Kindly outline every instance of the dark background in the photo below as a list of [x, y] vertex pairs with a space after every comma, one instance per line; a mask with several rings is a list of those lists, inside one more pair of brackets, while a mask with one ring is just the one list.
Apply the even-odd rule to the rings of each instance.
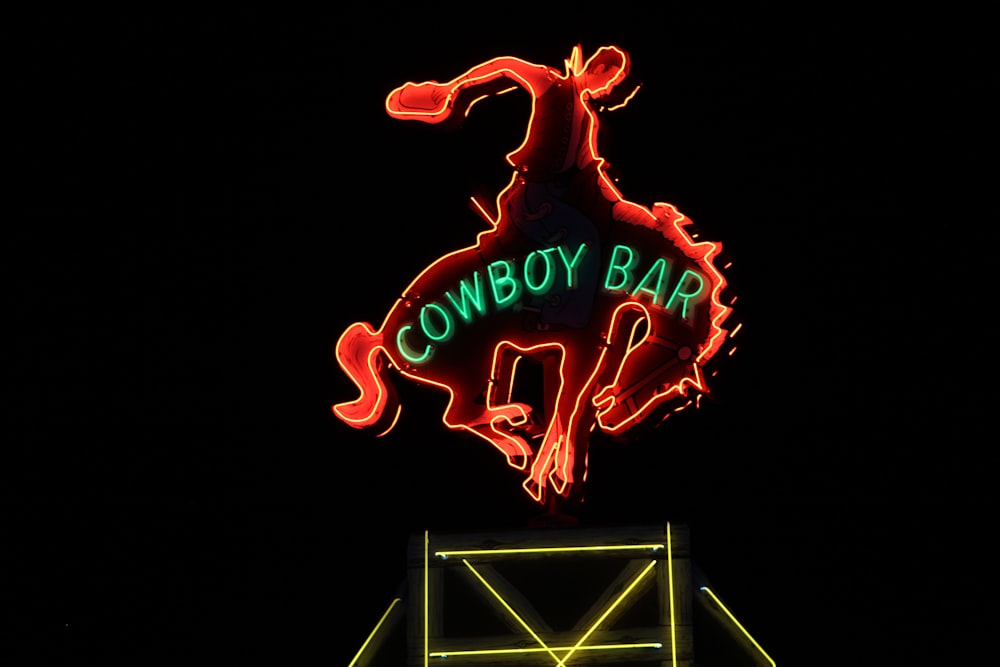
[[404, 578], [406, 541], [416, 532], [521, 529], [537, 511], [495, 450], [441, 427], [442, 395], [400, 381], [402, 421], [383, 439], [353, 431], [333, 417], [329, 406], [356, 396], [332, 357], [336, 337], [354, 320], [377, 324], [414, 274], [445, 251], [470, 243], [483, 226], [465, 205], [475, 188], [498, 189], [509, 178], [502, 156], [522, 139], [529, 101], [516, 94], [481, 103], [457, 133], [391, 120], [381, 106], [388, 91], [407, 80], [446, 79], [498, 54], [559, 66], [577, 42], [589, 53], [607, 43], [629, 50], [641, 91], [627, 108], [602, 116], [601, 152], [619, 174], [622, 193], [636, 202], [671, 201], [726, 251], [741, 332], [702, 409], [681, 412], [644, 439], [625, 446], [594, 436], [584, 525], [688, 524], [695, 560], [734, 613], [779, 665], [959, 663], [989, 631], [984, 576], [992, 566], [987, 540], [994, 436], [982, 417], [998, 395], [985, 369], [994, 336], [979, 274], [996, 239], [996, 204], [983, 202], [995, 179], [988, 101], [996, 86], [978, 16], [895, 15], [890, 22], [842, 9], [691, 9], [670, 3], [617, 3], [541, 10], [510, 5], [454, 10], [370, 5], [321, 11], [71, 13], [32, 17], [22, 23], [12, 102], [23, 113], [12, 126], [19, 217], [7, 229], [9, 360], [8, 464], [4, 469], [4, 603], [15, 617], [3, 664], [348, 664]]

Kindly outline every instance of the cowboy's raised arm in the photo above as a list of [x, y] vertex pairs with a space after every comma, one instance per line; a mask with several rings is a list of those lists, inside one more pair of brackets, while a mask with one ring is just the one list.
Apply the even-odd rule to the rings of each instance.
[[[463, 117], [473, 102], [485, 96], [503, 93], [517, 86], [524, 89], [535, 98], [542, 94], [560, 74], [556, 70], [512, 57], [498, 57], [474, 67], [458, 77], [444, 83], [430, 81], [419, 83], [409, 82], [393, 90], [386, 99], [386, 111], [394, 118], [415, 120], [435, 124], [456, 116]], [[467, 91], [474, 94], [462, 94]]]

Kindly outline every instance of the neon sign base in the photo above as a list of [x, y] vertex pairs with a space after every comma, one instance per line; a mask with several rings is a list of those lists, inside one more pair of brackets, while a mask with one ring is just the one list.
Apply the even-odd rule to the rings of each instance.
[[773, 667], [775, 663], [705, 581], [691, 560], [689, 532], [685, 525], [537, 529], [507, 532], [413, 535], [408, 546], [406, 592], [392, 601], [348, 667], [403, 664], [414, 667], [477, 665], [504, 666], [623, 664], [692, 667], [747, 665]]

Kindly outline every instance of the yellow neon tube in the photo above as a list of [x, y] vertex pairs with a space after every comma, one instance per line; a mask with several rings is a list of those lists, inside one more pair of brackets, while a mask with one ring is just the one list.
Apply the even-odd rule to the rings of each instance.
[[[533, 653], [549, 651], [569, 651], [574, 648], [566, 645], [562, 647], [501, 649], [491, 649], [433, 652], [430, 657], [446, 658], [450, 656], [469, 655], [519, 654], [524, 653]], [[643, 648], [660, 649], [663, 645], [657, 641], [649, 643], [625, 644], [613, 644], [582, 646], [577, 650], [617, 650]]]
[[555, 660], [560, 660], [545, 643], [485, 579], [472, 565], [468, 560], [463, 559], [463, 562], [468, 568], [477, 578], [485, 586], [513, 617], [539, 644], [543, 650], [547, 651]]
[[712, 599], [723, 611], [729, 618], [743, 633], [749, 640], [771, 664], [774, 667], [776, 667], [775, 663], [759, 644], [739, 622], [713, 592], [708, 587], [701, 587], [700, 589], [708, 594]]
[[429, 645], [429, 577], [428, 573], [429, 569], [429, 532], [425, 530], [424, 539], [424, 561], [423, 584], [424, 584], [423, 609], [424, 649], [424, 667], [428, 667]]
[[672, 559], [672, 541], [670, 525], [668, 522], [667, 527], [667, 549], [668, 571], [669, 602], [670, 606], [670, 619], [671, 649], [672, 664], [676, 667], [677, 662], [676, 653], [676, 631], [674, 597]]
[[664, 549], [664, 544], [640, 544], [638, 545], [612, 545], [556, 547], [515, 548], [505, 549], [471, 550], [437, 551], [433, 554], [437, 557], [444, 559], [454, 556], [470, 556], [494, 554], [539, 553], [574, 552], [626, 551], [630, 550], [647, 551], [655, 551]]
[[391, 603], [373, 629], [352, 660], [347, 667], [354, 667], [357, 663], [359, 659], [378, 632], [394, 607], [400, 602], [400, 598], [395, 598]]
[[656, 564], [654, 559], [645, 567], [607, 609], [592, 625], [584, 634], [573, 648], [572, 650], [557, 663], [557, 667], [565, 667], [566, 662], [573, 654], [577, 650], [582, 646], [585, 641], [610, 614], [628, 595]]

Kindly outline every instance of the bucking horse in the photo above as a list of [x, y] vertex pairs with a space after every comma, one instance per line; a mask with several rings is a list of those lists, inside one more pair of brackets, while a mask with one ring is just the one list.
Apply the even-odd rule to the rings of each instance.
[[[507, 156], [516, 171], [491, 205], [478, 199], [476, 209], [489, 224], [469, 246], [451, 251], [430, 264], [405, 287], [379, 326], [361, 321], [348, 326], [336, 342], [335, 359], [360, 392], [358, 398], [333, 405], [335, 416], [354, 428], [385, 432], [395, 425], [402, 407], [393, 383], [395, 375], [448, 392], [443, 422], [447, 428], [466, 432], [496, 447], [510, 466], [525, 473], [523, 488], [535, 501], [545, 504], [548, 490], [569, 504], [582, 500], [591, 431], [621, 435], [709, 391], [703, 366], [721, 350], [729, 332], [722, 326], [732, 310], [722, 302], [727, 283], [715, 263], [722, 245], [692, 238], [689, 220], [670, 203], [659, 202], [647, 207], [625, 200], [611, 183], [596, 152], [596, 121], [590, 106], [580, 105], [583, 134], [571, 168], [539, 178], [518, 155], [545, 143], [547, 137], [535, 126], [519, 149]], [[563, 75], [516, 59], [494, 59], [447, 83], [406, 84], [390, 93], [385, 107], [392, 116], [436, 123], [472, 106], [464, 92], [511, 80], [532, 92], [534, 121], [548, 87], [569, 86], [569, 99], [588, 102], [597, 96], [596, 75], [609, 89], [624, 68], [582, 62], [576, 49]], [[527, 359], [540, 365], [543, 385], [539, 405], [516, 400], [517, 368]]]

